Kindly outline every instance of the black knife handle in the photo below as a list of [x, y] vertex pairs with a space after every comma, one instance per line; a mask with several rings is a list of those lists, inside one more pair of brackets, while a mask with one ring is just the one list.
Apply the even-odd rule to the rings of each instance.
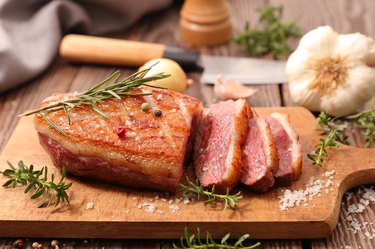
[[204, 69], [199, 65], [199, 60], [200, 56], [199, 53], [178, 48], [172, 47], [166, 47], [163, 54], [163, 57], [171, 59], [177, 62], [180, 66], [186, 70], [200, 70]]

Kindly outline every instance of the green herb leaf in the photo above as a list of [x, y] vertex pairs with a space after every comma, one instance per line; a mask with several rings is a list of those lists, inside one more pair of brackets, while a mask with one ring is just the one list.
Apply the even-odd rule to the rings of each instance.
[[26, 187], [24, 193], [27, 193], [31, 191], [31, 189], [35, 189], [34, 193], [32, 194], [31, 199], [43, 198], [37, 205], [39, 207], [50, 206], [55, 199], [55, 206], [57, 206], [61, 201], [69, 203], [69, 198], [66, 192], [72, 185], [72, 183], [66, 184], [64, 180], [66, 173], [65, 168], [62, 169], [62, 176], [58, 184], [53, 183], [56, 176], [54, 172], [51, 176], [51, 181], [48, 181], [48, 169], [46, 166], [41, 169], [43, 170], [34, 170], [33, 165], [28, 166], [23, 163], [23, 161], [18, 161], [18, 169], [8, 162], [10, 169], [6, 169], [4, 172], [0, 172], [3, 176], [10, 179], [3, 184], [3, 187], [8, 187], [11, 185], [15, 188], [19, 184]]
[[[171, 76], [164, 73], [160, 73], [145, 77], [146, 73], [154, 66], [158, 63], [154, 63], [151, 67], [133, 74], [118, 82], [120, 76], [120, 72], [116, 72], [93, 87], [82, 93], [70, 99], [59, 101], [53, 104], [34, 110], [24, 113], [18, 116], [26, 116], [34, 114], [38, 114], [52, 127], [65, 136], [69, 136], [64, 131], [48, 118], [47, 119], [46, 114], [62, 110], [67, 118], [69, 126], [71, 123], [71, 118], [69, 112], [70, 109], [75, 108], [82, 108], [84, 105], [89, 107], [105, 118], [109, 118], [109, 116], [96, 104], [111, 98], [121, 99], [121, 96], [141, 96], [153, 94], [151, 93], [133, 92], [140, 89], [140, 86], [145, 85], [152, 87], [154, 87], [145, 83], [158, 80]], [[113, 83], [105, 87], [103, 86], [111, 82]]]
[[245, 240], [249, 238], [248, 233], [242, 236], [236, 241], [234, 245], [232, 245], [227, 242], [230, 236], [229, 232], [219, 241], [221, 242], [216, 242], [207, 230], [206, 235], [206, 239], [203, 243], [201, 240], [200, 230], [201, 229], [197, 228], [197, 235], [194, 234], [190, 235], [187, 226], [184, 230], [184, 235], [180, 239], [180, 244], [179, 246], [172, 244], [175, 249], [183, 248], [181, 249], [199, 249], [203, 248], [208, 249], [212, 248], [235, 249], [252, 249], [257, 248], [261, 245], [260, 241], [252, 245], [244, 245]]
[[224, 201], [224, 206], [223, 211], [224, 209], [225, 211], [228, 206], [233, 209], [237, 207], [237, 204], [241, 198], [243, 198], [240, 191], [235, 194], [230, 194], [228, 190], [226, 194], [219, 194], [215, 193], [215, 187], [213, 186], [211, 190], [212, 191], [206, 190], [201, 186], [201, 185], [197, 179], [195, 183], [194, 183], [187, 179], [188, 183], [187, 185], [181, 184], [180, 183], [181, 190], [184, 194], [185, 195], [192, 195], [198, 198], [199, 199], [202, 195], [206, 198], [205, 202], [208, 203], [212, 203], [220, 201]]
[[246, 23], [244, 31], [238, 35], [233, 39], [235, 43], [245, 51], [248, 55], [253, 56], [266, 55], [270, 52], [275, 59], [288, 54], [293, 51], [287, 42], [289, 38], [299, 38], [302, 34], [301, 29], [297, 26], [295, 22], [291, 22], [283, 21], [281, 18], [283, 14], [283, 7], [266, 6], [256, 10], [260, 15], [259, 22], [260, 26], [256, 29], [251, 29], [249, 23]]

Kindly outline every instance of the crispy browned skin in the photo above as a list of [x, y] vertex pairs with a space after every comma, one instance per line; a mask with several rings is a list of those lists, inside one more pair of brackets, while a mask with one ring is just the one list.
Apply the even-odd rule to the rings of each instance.
[[[97, 104], [111, 118], [106, 118], [98, 114], [87, 106], [70, 110], [72, 122], [69, 126], [63, 111], [54, 112], [46, 116], [61, 128], [70, 137], [65, 137], [46, 123], [39, 115], [35, 115], [35, 126], [38, 133], [50, 139], [40, 139], [45, 148], [54, 141], [73, 155], [63, 156], [59, 160], [53, 158], [58, 167], [66, 167], [68, 172], [80, 176], [91, 177], [107, 181], [114, 179], [115, 183], [137, 187], [175, 191], [178, 186], [183, 170], [183, 164], [190, 150], [195, 126], [202, 110], [201, 102], [192, 97], [171, 91], [151, 88], [144, 88], [144, 92], [153, 92], [153, 95], [144, 97], [125, 97], [121, 100], [111, 99]], [[63, 98], [71, 98], [73, 94], [59, 94], [46, 99], [41, 106], [45, 106]], [[143, 102], [148, 102], [151, 106], [151, 110], [144, 112], [140, 108]], [[126, 131], [125, 137], [121, 137], [115, 132], [121, 125]], [[98, 164], [90, 166], [86, 163], [93, 158], [100, 159]], [[159, 118], [153, 114], [156, 109], [162, 110], [162, 114]], [[58, 157], [60, 153], [54, 153], [49, 148], [50, 157]], [[123, 175], [119, 179], [110, 175]], [[74, 156], [83, 159], [77, 161]], [[104, 172], [109, 175], [104, 175], [99, 172]], [[133, 179], [138, 179], [134, 183]]]

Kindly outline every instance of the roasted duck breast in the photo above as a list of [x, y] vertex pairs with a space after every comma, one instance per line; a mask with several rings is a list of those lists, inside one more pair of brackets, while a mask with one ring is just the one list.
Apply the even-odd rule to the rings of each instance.
[[198, 128], [194, 151], [195, 151], [194, 159], [195, 173], [203, 187], [211, 187], [215, 186], [215, 189], [220, 192], [225, 192], [231, 190], [239, 182], [242, 172], [242, 168], [241, 147], [246, 139], [248, 114], [251, 113], [246, 100], [242, 99], [235, 102], [231, 100], [211, 105], [202, 118]]
[[274, 176], [277, 184], [281, 186], [287, 186], [292, 184], [292, 180], [297, 180], [300, 176], [302, 172], [302, 156], [301, 145], [299, 142], [299, 138], [294, 129], [291, 125], [288, 116], [284, 114], [276, 113], [272, 113], [270, 116], [266, 117], [266, 121], [270, 126], [273, 139], [276, 146], [277, 154], [279, 158], [279, 165], [278, 169], [275, 173]]
[[[183, 171], [184, 162], [188, 159], [194, 138], [195, 129], [202, 111], [201, 102], [192, 97], [171, 91], [145, 87], [140, 91], [153, 93], [153, 95], [124, 97], [120, 100], [114, 98], [106, 100], [97, 104], [110, 118], [104, 117], [88, 107], [70, 109], [71, 122], [70, 126], [63, 110], [45, 114], [48, 118], [64, 131], [69, 136], [65, 136], [52, 127], [39, 115], [35, 115], [34, 123], [41, 143], [57, 167], [65, 167], [68, 172], [76, 176], [99, 179], [107, 182], [140, 188], [174, 191], [178, 188]], [[73, 98], [75, 94], [56, 94], [43, 101], [41, 108], [60, 100]], [[147, 102], [151, 108], [147, 111], [141, 110], [141, 105]]]
[[278, 159], [275, 147], [269, 125], [253, 111], [252, 118], [248, 119], [249, 130], [246, 141], [242, 151], [243, 153], [243, 172], [241, 182], [248, 186], [253, 190], [260, 192], [265, 192], [275, 184], [273, 173], [277, 171], [278, 165]]

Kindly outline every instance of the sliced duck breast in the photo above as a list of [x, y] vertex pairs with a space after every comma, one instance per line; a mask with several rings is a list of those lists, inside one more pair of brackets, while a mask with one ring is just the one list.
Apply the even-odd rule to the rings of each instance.
[[275, 173], [274, 176], [277, 184], [281, 186], [287, 186], [292, 184], [292, 180], [297, 180], [300, 176], [302, 172], [302, 156], [301, 147], [298, 136], [293, 127], [291, 126], [288, 115], [277, 113], [273, 113], [269, 116], [265, 118], [270, 127], [273, 139], [276, 146], [276, 150], [279, 158], [279, 165], [278, 169]]
[[273, 173], [277, 171], [278, 165], [278, 159], [270, 128], [264, 119], [259, 117], [254, 111], [253, 116], [248, 121], [249, 130], [246, 141], [242, 151], [243, 153], [243, 172], [241, 182], [248, 186], [253, 190], [260, 192], [264, 192], [273, 186], [275, 181], [274, 178]]
[[210, 187], [215, 186], [216, 191], [223, 192], [231, 190], [239, 182], [242, 172], [242, 164], [241, 147], [244, 143], [246, 139], [248, 114], [251, 114], [250, 109], [245, 99], [241, 99], [236, 101], [230, 100], [214, 104], [207, 110], [200, 123], [198, 129], [195, 147], [194, 163], [196, 175], [203, 187]]

